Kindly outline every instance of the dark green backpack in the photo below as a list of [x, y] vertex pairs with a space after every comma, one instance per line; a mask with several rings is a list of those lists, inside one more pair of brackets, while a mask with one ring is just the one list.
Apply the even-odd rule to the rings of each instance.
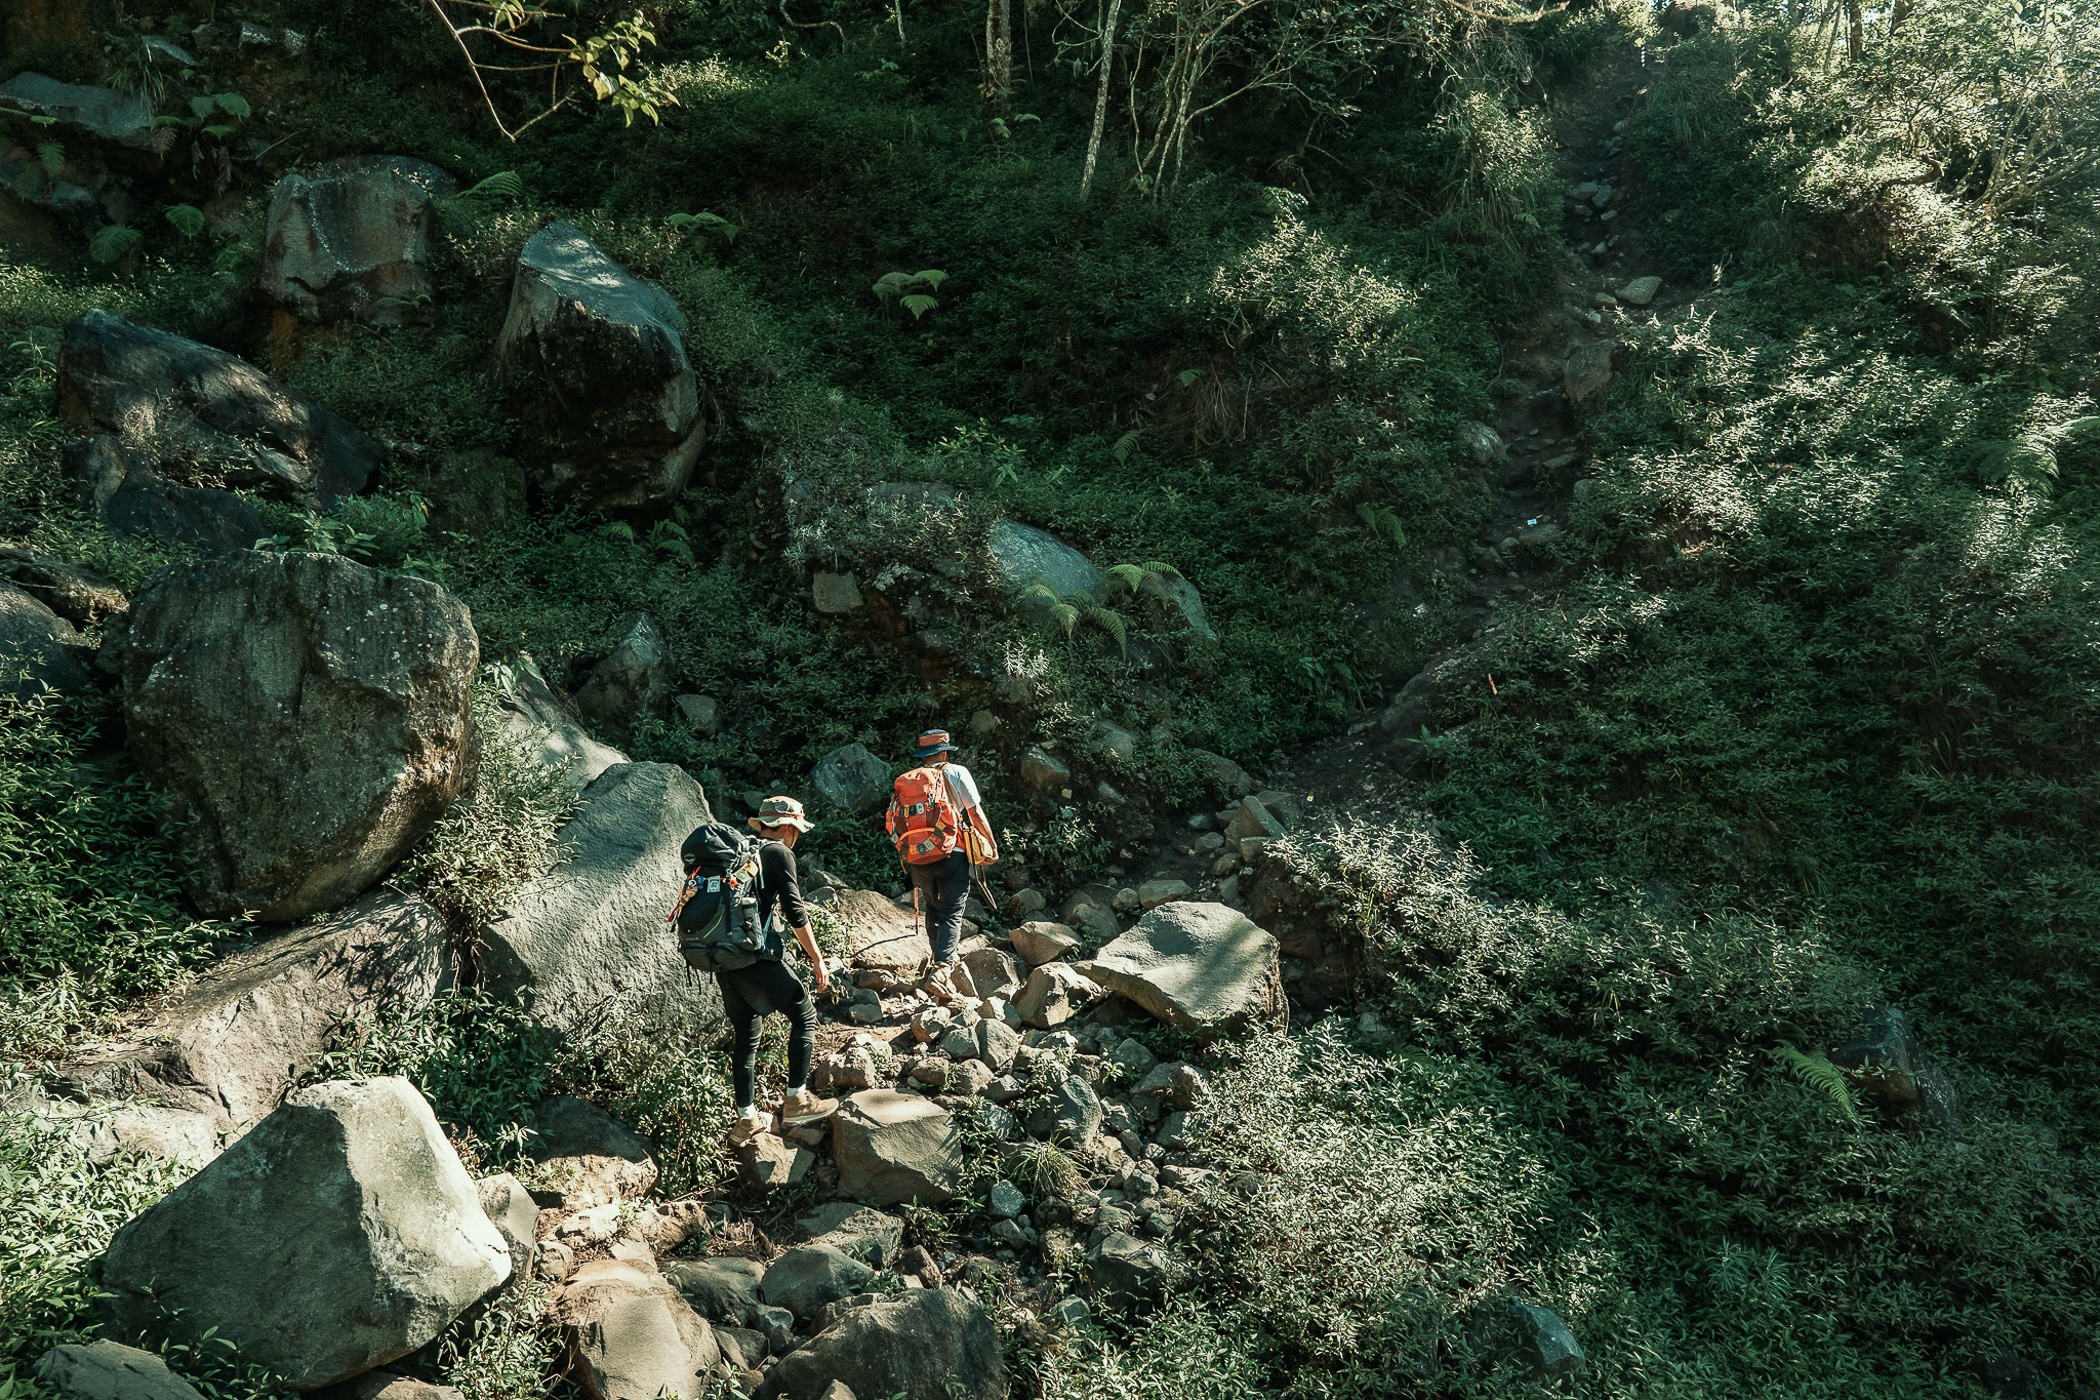
[[760, 844], [726, 823], [712, 822], [697, 828], [685, 841], [681, 859], [687, 873], [679, 898], [669, 918], [678, 935], [680, 953], [689, 966], [704, 972], [733, 971], [750, 965], [768, 951], [758, 910], [757, 892], [761, 882]]

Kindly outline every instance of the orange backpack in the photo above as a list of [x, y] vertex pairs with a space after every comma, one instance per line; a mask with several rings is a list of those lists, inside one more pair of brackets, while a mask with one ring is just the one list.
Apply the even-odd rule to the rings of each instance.
[[901, 858], [910, 865], [929, 864], [944, 860], [959, 848], [961, 833], [960, 815], [953, 803], [945, 774], [935, 767], [919, 767], [896, 778], [885, 824]]

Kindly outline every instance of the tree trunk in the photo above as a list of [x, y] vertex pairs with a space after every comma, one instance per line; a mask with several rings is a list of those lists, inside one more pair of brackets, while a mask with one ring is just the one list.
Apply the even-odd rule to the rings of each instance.
[[1011, 0], [987, 0], [986, 35], [986, 76], [984, 95], [991, 114], [1003, 118], [1012, 112], [1012, 63]]
[[1108, 0], [1101, 32], [1101, 72], [1093, 121], [1082, 174], [1081, 199], [1087, 198], [1096, 168], [1098, 153], [1104, 130], [1114, 53], [1114, 41], [1121, 0]]
[[1864, 59], [1865, 37], [1862, 0], [1846, 0], [1845, 8], [1848, 28], [1847, 45], [1849, 58], [1856, 62]]

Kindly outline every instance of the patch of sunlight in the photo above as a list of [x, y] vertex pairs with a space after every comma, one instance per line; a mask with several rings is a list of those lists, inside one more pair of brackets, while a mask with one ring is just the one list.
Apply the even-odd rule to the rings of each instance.
[[658, 70], [659, 75], [683, 105], [716, 101], [754, 91], [763, 85], [763, 75], [744, 67], [732, 64], [717, 55], [700, 60], [670, 64]]
[[1419, 328], [1419, 293], [1355, 260], [1349, 247], [1305, 223], [1302, 197], [1281, 190], [1270, 192], [1275, 224], [1268, 236], [1216, 269], [1206, 290], [1217, 317], [1225, 322], [1234, 341], [1242, 345], [1264, 333], [1287, 332], [1311, 342], [1310, 348], [1333, 369], [1355, 368], [1393, 357], [1420, 358], [1408, 345]]

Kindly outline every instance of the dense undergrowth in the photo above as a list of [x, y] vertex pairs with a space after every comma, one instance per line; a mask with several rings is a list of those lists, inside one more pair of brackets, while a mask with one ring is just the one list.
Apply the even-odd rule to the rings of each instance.
[[[1671, 39], [1642, 4], [1585, 6], [1517, 31], [1440, 10], [1314, 139], [1287, 100], [1221, 116], [1179, 187], [1159, 194], [1111, 178], [1075, 199], [1092, 86], [1053, 77], [1054, 15], [1024, 25], [1043, 69], [998, 129], [983, 119], [963, 13], [918, 15], [905, 62], [867, 7], [827, 6], [841, 30], [784, 32], [763, 7], [667, 5], [658, 13], [681, 104], [657, 128], [571, 113], [511, 146], [491, 140], [447, 49], [390, 6], [253, 6], [314, 33], [311, 69], [250, 77], [304, 161], [381, 148], [438, 159], [467, 182], [514, 169], [524, 192], [448, 204], [444, 282], [432, 327], [292, 337], [238, 297], [255, 233], [193, 243], [157, 231], [122, 269], [0, 259], [0, 512], [9, 533], [138, 585], [166, 555], [97, 531], [61, 488], [51, 398], [56, 327], [95, 304], [236, 347], [390, 443], [380, 494], [328, 516], [270, 513], [284, 540], [432, 575], [468, 599], [488, 652], [527, 647], [559, 678], [607, 650], [638, 608], [666, 625], [680, 684], [725, 701], [716, 738], [650, 722], [621, 737], [635, 756], [684, 762], [717, 794], [782, 784], [849, 739], [889, 751], [928, 719], [956, 722], [1023, 673], [1035, 699], [995, 751], [1116, 720], [1144, 737], [1135, 778], [1163, 806], [1204, 796], [1192, 745], [1262, 765], [1375, 701], [1441, 638], [1462, 583], [1427, 561], [1471, 536], [1491, 502], [1457, 440], [1502, 362], [1497, 342], [1556, 276], [1550, 155], [1536, 99], [1599, 53], [1646, 49], [1625, 140], [1658, 271], [1700, 296], [1622, 340], [1617, 381], [1583, 423], [1587, 460], [1551, 587], [1493, 619], [1480, 658], [1495, 687], [1445, 699], [1423, 775], [1435, 832], [1388, 813], [1303, 839], [1289, 857], [1363, 958], [1372, 1023], [1327, 1022], [1222, 1063], [1209, 1154], [1225, 1169], [1191, 1240], [1198, 1276], [1158, 1314], [1100, 1318], [1067, 1346], [1027, 1358], [1026, 1384], [1058, 1397], [1479, 1395], [1530, 1387], [1478, 1321], [1511, 1294], [1561, 1309], [1591, 1357], [1580, 1393], [1634, 1397], [1963, 1395], [2001, 1352], [2034, 1357], [2054, 1394], [2096, 1382], [2096, 1051], [2096, 567], [2100, 73], [2092, 5], [1918, 2], [1876, 15], [1849, 56], [1838, 17], [1751, 3]], [[15, 705], [0, 726], [0, 1058], [34, 1060], [113, 1005], [181, 976], [238, 931], [183, 916], [171, 846], [99, 711]], [[565, 216], [679, 298], [711, 411], [703, 480], [665, 519], [535, 513], [491, 461], [519, 444], [485, 364], [522, 239]], [[869, 665], [873, 637], [828, 626], [808, 608], [794, 564], [833, 559], [867, 483], [925, 478], [964, 488], [974, 529], [1003, 514], [1056, 530], [1105, 562], [1169, 562], [1203, 590], [1216, 644], [1132, 603], [1136, 662], [1099, 626], [1062, 636], [1006, 615], [972, 551], [899, 525], [892, 544], [950, 610], [941, 665]], [[329, 1071], [409, 1073], [478, 1161], [516, 1163], [531, 1102], [550, 1091], [588, 1092], [657, 1137], [679, 1189], [710, 1185], [724, 1090], [709, 1051], [630, 1026], [569, 1046], [473, 994], [350, 1034]], [[0, 1373], [81, 1324], [87, 1259], [158, 1183], [138, 1165], [58, 1167], [24, 1130], [0, 1136], [0, 1243], [35, 1264], [0, 1288]], [[469, 921], [525, 874], [559, 804], [496, 779], [405, 871]], [[1820, 1058], [1878, 1000], [1903, 1004], [1962, 1096], [1958, 1130], [1886, 1118]], [[442, 1371], [480, 1397], [530, 1393], [551, 1345], [526, 1312], [458, 1339]], [[1015, 843], [1053, 883], [1112, 857], [1111, 823], [1081, 808]], [[858, 880], [887, 873], [878, 846], [833, 824], [812, 850]], [[946, 273], [923, 316], [871, 294], [883, 273]], [[53, 43], [32, 58], [63, 78], [100, 79], [98, 55]]]

